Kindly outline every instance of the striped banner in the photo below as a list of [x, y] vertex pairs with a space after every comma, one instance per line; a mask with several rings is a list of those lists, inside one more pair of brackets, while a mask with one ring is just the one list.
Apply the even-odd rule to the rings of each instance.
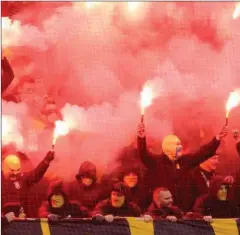
[[2, 230], [2, 234], [9, 235], [240, 235], [240, 219], [214, 219], [214, 222], [210, 224], [203, 221], [180, 221], [176, 223], [170, 222], [166, 220], [158, 220], [147, 223], [140, 218], [130, 218], [132, 217], [124, 219], [118, 219], [110, 223], [106, 222], [100, 222], [89, 220], [64, 220], [56, 222], [50, 222], [46, 219], [40, 219], [29, 221], [13, 221], [9, 226]]

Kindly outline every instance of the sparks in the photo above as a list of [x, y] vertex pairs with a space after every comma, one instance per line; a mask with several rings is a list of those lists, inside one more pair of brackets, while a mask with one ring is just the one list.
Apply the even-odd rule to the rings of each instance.
[[234, 11], [232, 17], [234, 18], [232, 19], [237, 19], [239, 17], [240, 13], [240, 3], [237, 3]]
[[54, 146], [58, 137], [67, 135], [69, 132], [69, 128], [66, 122], [65, 121], [61, 121], [59, 120], [55, 122], [55, 127], [53, 137], [53, 143], [52, 143]]
[[226, 106], [226, 116], [228, 119], [229, 115], [229, 114], [231, 110], [232, 109], [236, 107], [240, 104], [240, 91], [233, 91], [235, 92], [231, 92], [228, 98], [228, 100]]
[[153, 94], [152, 90], [150, 86], [145, 86], [141, 92], [140, 94], [141, 98], [140, 104], [141, 108], [141, 113], [143, 116], [145, 108], [151, 105], [152, 104]]

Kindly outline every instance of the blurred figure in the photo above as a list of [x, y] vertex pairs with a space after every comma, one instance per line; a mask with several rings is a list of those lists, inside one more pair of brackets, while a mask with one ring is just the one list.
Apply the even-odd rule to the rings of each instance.
[[54, 152], [50, 151], [34, 170], [24, 173], [21, 172], [21, 163], [18, 157], [14, 155], [9, 155], [3, 160], [2, 181], [2, 204], [4, 205], [8, 203], [13, 203], [22, 205], [24, 201], [24, 196], [28, 190], [31, 186], [37, 183], [42, 179], [50, 164], [50, 163], [54, 158]]
[[57, 105], [55, 101], [50, 97], [49, 96], [45, 96], [44, 98], [42, 107], [40, 115], [40, 119], [44, 124], [46, 129], [47, 128], [53, 128], [55, 125], [55, 121], [60, 120], [61, 120], [61, 115], [57, 107]]
[[76, 180], [70, 183], [69, 186], [68, 193], [71, 200], [76, 200], [80, 203], [85, 207], [86, 207], [90, 210], [92, 210], [100, 200], [104, 199], [103, 193], [101, 185], [97, 182], [97, 170], [95, 164], [89, 161], [84, 161], [80, 166], [78, 174], [76, 176]]
[[3, 94], [7, 89], [13, 80], [14, 78], [14, 73], [12, 68], [9, 62], [6, 57], [3, 57], [1, 61], [1, 88], [2, 96]]
[[51, 220], [57, 220], [61, 218], [80, 217], [88, 217], [88, 210], [80, 205], [79, 203], [75, 202], [70, 202], [69, 199], [64, 190], [62, 181], [56, 181], [51, 184], [49, 188], [48, 199], [47, 201], [44, 201], [39, 209], [39, 217], [42, 218], [48, 218]]
[[152, 219], [165, 218], [172, 222], [176, 222], [177, 220], [178, 219], [183, 217], [183, 213], [182, 212], [178, 207], [174, 206], [173, 205], [173, 198], [171, 193], [167, 188], [163, 188], [162, 187], [155, 189], [155, 190], [153, 194], [153, 198], [152, 202], [144, 216], [144, 220], [147, 221], [151, 221]]
[[98, 203], [92, 213], [93, 218], [94, 218], [100, 221], [107, 220], [108, 222], [112, 222], [113, 221], [115, 216], [124, 217], [136, 217], [140, 216], [140, 208], [135, 204], [127, 201], [127, 197], [126, 197], [128, 188], [127, 190], [126, 186], [122, 183], [120, 182], [114, 185], [111, 193], [110, 198], [107, 199]]
[[162, 146], [163, 154], [158, 156], [153, 155], [148, 152], [146, 144], [145, 129], [145, 125], [141, 123], [138, 129], [138, 145], [139, 155], [142, 162], [148, 170], [149, 178], [148, 183], [149, 187], [153, 189], [157, 187], [164, 187], [168, 188], [175, 198], [177, 206], [178, 191], [177, 188], [179, 182], [189, 171], [208, 159], [209, 158], [214, 155], [216, 151], [220, 144], [220, 140], [226, 136], [228, 132], [228, 128], [224, 127], [211, 141], [211, 142], [206, 145], [201, 147], [196, 153], [190, 154], [183, 154], [181, 142], [177, 136], [173, 135], [169, 135], [163, 139]]
[[1, 216], [1, 230], [2, 230], [12, 222], [15, 218], [15, 216], [13, 212], [9, 212], [5, 214], [6, 215]]
[[237, 130], [233, 130], [233, 136], [236, 142], [236, 145], [237, 151], [240, 157], [240, 137], [239, 130], [235, 129]]
[[234, 218], [238, 216], [239, 216], [238, 213], [237, 208], [234, 202], [231, 197], [231, 186], [228, 184], [224, 182], [224, 178], [220, 176], [214, 176], [210, 182], [209, 193], [202, 196], [197, 199], [193, 209], [195, 213], [200, 213], [203, 217], [207, 216], [207, 217], [203, 219], [210, 221], [211, 223], [211, 218]]

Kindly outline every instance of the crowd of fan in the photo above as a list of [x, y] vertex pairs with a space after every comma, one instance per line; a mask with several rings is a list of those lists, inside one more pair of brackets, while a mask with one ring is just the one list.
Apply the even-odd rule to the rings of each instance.
[[[26, 173], [21, 170], [21, 158], [16, 155], [9, 155], [4, 158], [2, 164], [2, 221], [5, 226], [15, 218], [38, 217], [45, 217], [52, 221], [64, 218], [91, 218], [95, 220], [112, 222], [116, 217], [142, 217], [146, 222], [160, 218], [168, 219], [173, 222], [185, 218], [194, 219], [198, 218], [210, 222], [214, 218], [221, 218], [240, 217], [240, 198], [239, 175], [235, 178], [228, 176], [223, 177], [215, 173], [219, 162], [218, 149], [222, 139], [229, 133], [227, 125], [207, 144], [201, 147], [194, 154], [183, 154], [181, 142], [177, 136], [171, 135], [165, 137], [162, 143], [162, 154], [154, 156], [147, 148], [147, 139], [145, 135], [145, 126], [142, 122], [138, 127], [137, 148], [129, 148], [122, 154], [133, 155], [141, 163], [143, 167], [133, 165], [127, 161], [123, 162], [120, 168], [113, 174], [105, 174], [99, 183], [97, 176], [97, 169], [94, 163], [87, 161], [81, 164], [75, 180], [69, 183], [61, 181], [55, 181], [50, 184], [47, 195], [46, 190], [47, 180], [44, 175], [53, 160], [55, 155], [54, 151], [50, 151], [34, 170]], [[44, 121], [52, 127], [58, 115], [52, 116], [53, 112], [45, 109], [41, 112], [48, 118]], [[24, 83], [20, 83], [19, 89], [30, 89], [28, 85], [34, 81], [25, 78]], [[235, 131], [236, 149], [240, 157], [240, 138], [239, 133]], [[15, 102], [25, 100], [19, 92], [15, 98]], [[54, 102], [48, 102], [48, 108], [56, 107]], [[13, 76], [12, 72], [5, 76]], [[31, 211], [31, 206], [35, 207]], [[34, 190], [35, 194], [31, 194]]]

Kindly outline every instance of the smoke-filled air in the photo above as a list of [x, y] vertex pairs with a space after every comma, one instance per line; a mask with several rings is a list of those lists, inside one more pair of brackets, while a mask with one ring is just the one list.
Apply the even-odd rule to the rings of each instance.
[[[75, 2], [71, 3], [45, 2], [34, 2], [10, 18], [2, 17], [2, 48], [13, 68], [15, 75], [14, 82], [8, 90], [6, 96], [15, 92], [21, 78], [27, 76], [35, 79], [34, 91], [27, 103], [2, 100], [3, 146], [14, 144], [17, 151], [25, 152], [34, 164], [39, 162], [51, 148], [54, 137], [54, 129], [42, 128], [38, 121], [38, 114], [43, 109], [45, 96], [51, 97], [56, 103], [61, 122], [67, 127], [55, 139], [56, 160], [49, 171], [61, 176], [68, 180], [77, 172], [80, 164], [86, 160], [94, 161], [98, 168], [110, 170], [117, 166], [117, 159], [120, 152], [124, 147], [134, 145], [137, 137], [137, 127], [141, 120], [141, 91], [146, 86], [151, 87], [152, 97], [151, 103], [144, 109], [144, 119], [150, 148], [157, 152], [161, 151], [161, 141], [167, 134], [176, 134], [182, 140], [185, 151], [195, 150], [199, 145], [207, 142], [224, 126], [226, 115], [226, 103], [231, 91], [240, 92], [240, 5], [233, 2], [118, 2]], [[222, 172], [229, 171], [236, 173], [233, 165], [237, 158], [231, 133], [221, 147], [221, 157], [226, 159], [220, 168]], [[229, 124], [230, 132], [234, 129], [240, 128], [240, 107], [236, 107], [229, 113]]]

